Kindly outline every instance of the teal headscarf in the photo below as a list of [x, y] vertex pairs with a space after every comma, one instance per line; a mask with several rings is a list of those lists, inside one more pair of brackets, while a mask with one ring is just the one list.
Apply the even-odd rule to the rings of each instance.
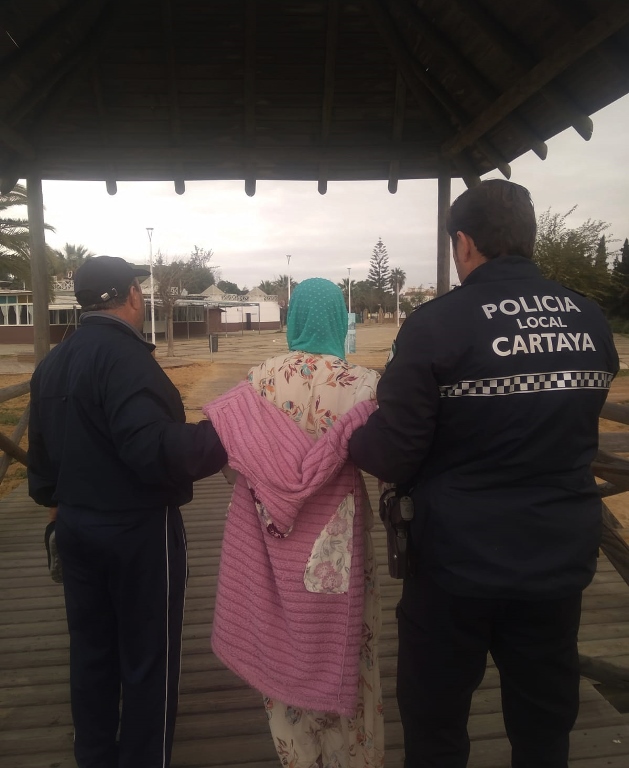
[[327, 279], [319, 278], [311, 278], [299, 283], [291, 297], [287, 319], [287, 340], [290, 351], [302, 351], [314, 354], [329, 354], [343, 359], [345, 355], [345, 340], [348, 329], [348, 316], [343, 295], [339, 287]]

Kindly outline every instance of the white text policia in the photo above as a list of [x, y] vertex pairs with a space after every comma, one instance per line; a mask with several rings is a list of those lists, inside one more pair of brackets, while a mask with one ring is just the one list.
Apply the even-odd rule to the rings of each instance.
[[[488, 319], [492, 319], [493, 315], [498, 311], [506, 315], [513, 316], [521, 313], [560, 312], [568, 313], [572, 311], [581, 312], [577, 305], [567, 296], [562, 297], [554, 296], [533, 296], [528, 300], [535, 305], [529, 306], [523, 296], [516, 300], [508, 299], [501, 302], [500, 305], [492, 304], [483, 305], [482, 308]], [[522, 325], [519, 327], [526, 327]]]
[[[507, 299], [498, 304], [485, 304], [482, 308], [487, 318], [491, 320], [497, 311], [510, 317], [523, 313], [525, 317], [515, 319], [519, 329], [548, 328], [568, 328], [562, 318], [553, 316], [535, 316], [542, 312], [557, 313], [582, 312], [579, 308], [569, 297], [547, 296], [533, 296], [528, 301], [521, 297], [517, 300]], [[527, 354], [567, 351], [596, 351], [589, 333], [558, 333], [550, 332], [516, 335], [512, 340], [505, 336], [496, 338], [492, 344], [493, 352], [500, 356], [508, 356], [520, 353]]]

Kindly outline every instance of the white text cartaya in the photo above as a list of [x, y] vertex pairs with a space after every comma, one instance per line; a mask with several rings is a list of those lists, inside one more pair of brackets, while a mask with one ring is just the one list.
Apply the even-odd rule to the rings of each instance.
[[527, 354], [550, 352], [573, 351], [596, 351], [590, 335], [586, 333], [543, 333], [539, 334], [517, 335], [511, 339], [507, 337], [497, 337], [492, 344], [493, 351], [500, 356], [506, 356], [515, 355], [520, 353]]

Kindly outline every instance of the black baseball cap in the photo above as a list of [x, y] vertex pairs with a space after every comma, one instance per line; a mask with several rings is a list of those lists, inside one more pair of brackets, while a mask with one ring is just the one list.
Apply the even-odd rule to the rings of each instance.
[[105, 303], [117, 296], [125, 293], [136, 277], [147, 276], [151, 273], [148, 270], [129, 263], [122, 258], [104, 255], [87, 259], [83, 265], [78, 269], [74, 277], [74, 289], [77, 300], [81, 306], [87, 306]]

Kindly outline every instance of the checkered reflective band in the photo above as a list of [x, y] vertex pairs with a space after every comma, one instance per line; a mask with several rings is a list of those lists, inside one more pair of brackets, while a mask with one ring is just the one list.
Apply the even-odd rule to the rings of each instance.
[[573, 389], [609, 389], [613, 378], [612, 373], [599, 371], [560, 371], [520, 375], [501, 378], [486, 379], [473, 381], [461, 381], [455, 384], [439, 387], [440, 397], [444, 398], [470, 396], [481, 397], [507, 395], [545, 391]]

